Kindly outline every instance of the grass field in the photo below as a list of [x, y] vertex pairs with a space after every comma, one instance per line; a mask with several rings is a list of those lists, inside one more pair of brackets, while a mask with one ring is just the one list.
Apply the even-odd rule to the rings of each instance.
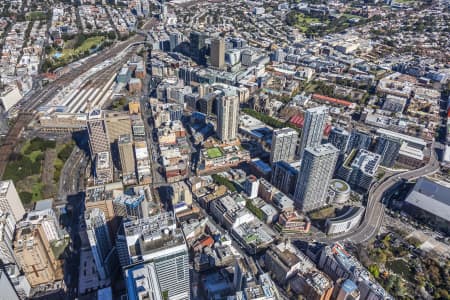
[[327, 207], [311, 213], [310, 214], [310, 218], [314, 220], [320, 220], [332, 217], [335, 217], [335, 208], [333, 207]]
[[71, 47], [70, 42], [67, 43], [66, 46], [61, 53], [61, 54], [62, 55], [57, 58], [54, 55], [58, 53], [55, 49], [50, 55], [52, 58], [56, 58], [57, 60], [70, 60], [71, 57], [74, 56], [84, 53], [86, 51], [88, 51], [94, 47], [98, 46], [102, 42], [105, 40], [105, 36], [93, 36], [95, 37], [90, 37], [85, 40], [79, 47], [75, 48], [75, 49]]
[[39, 182], [37, 182], [33, 185], [31, 190], [32, 196], [32, 200], [33, 202], [44, 199], [43, 198], [42, 195], [43, 184], [44, 183], [40, 182], [40, 178], [39, 177]]
[[320, 23], [320, 20], [317, 18], [309, 17], [302, 14], [298, 14], [297, 16], [296, 27], [300, 29], [302, 32], [306, 32], [311, 24], [318, 23]]
[[413, 274], [408, 264], [405, 260], [401, 259], [394, 259], [396, 260], [391, 260], [386, 263], [386, 267], [388, 268], [397, 274], [407, 278], [407, 280], [412, 281], [414, 278]]
[[216, 147], [212, 148], [211, 148], [207, 150], [207, 153], [208, 157], [213, 159], [216, 158], [223, 156], [223, 155], [220, 149]]
[[41, 20], [45, 20], [47, 17], [47, 16], [46, 12], [42, 11], [33, 11], [26, 14], [26, 20], [31, 21]]

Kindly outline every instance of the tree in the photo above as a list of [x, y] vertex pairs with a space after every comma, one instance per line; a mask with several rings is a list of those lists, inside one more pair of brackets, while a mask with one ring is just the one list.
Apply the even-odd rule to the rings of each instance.
[[385, 252], [381, 250], [380, 250], [378, 251], [377, 252], [376, 261], [380, 263], [385, 263], [387, 260], [387, 256]]
[[233, 183], [226, 178], [217, 174], [213, 174], [212, 177], [215, 182], [220, 185], [224, 185], [226, 187], [232, 192], [236, 192], [236, 188]]
[[115, 32], [111, 31], [107, 34], [108, 39], [113, 40], [117, 37], [116, 36]]
[[291, 26], [294, 26], [297, 22], [298, 18], [297, 20], [297, 13], [295, 11], [291, 11], [287, 14], [286, 19], [286, 23]]
[[20, 191], [19, 196], [23, 204], [27, 204], [31, 203], [32, 199], [32, 194], [28, 192], [21, 192]]
[[378, 265], [374, 264], [370, 265], [368, 269], [371, 274], [376, 278], [378, 279], [380, 274], [380, 271]]

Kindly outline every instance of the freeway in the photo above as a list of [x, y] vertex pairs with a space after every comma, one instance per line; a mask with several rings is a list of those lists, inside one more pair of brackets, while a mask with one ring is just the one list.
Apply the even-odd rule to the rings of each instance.
[[413, 170], [393, 175], [381, 182], [373, 185], [369, 192], [365, 216], [363, 221], [359, 227], [355, 231], [341, 235], [335, 236], [331, 238], [326, 238], [325, 242], [333, 242], [347, 240], [356, 243], [363, 243], [369, 240], [376, 235], [382, 223], [384, 215], [384, 207], [383, 200], [386, 193], [393, 189], [400, 182], [412, 180], [434, 173], [439, 170], [440, 165], [437, 159], [434, 149], [434, 142], [431, 147], [431, 156], [429, 162], [424, 166], [418, 169]]

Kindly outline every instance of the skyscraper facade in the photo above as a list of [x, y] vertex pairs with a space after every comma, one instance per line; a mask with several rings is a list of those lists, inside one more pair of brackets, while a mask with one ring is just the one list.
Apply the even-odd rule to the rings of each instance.
[[299, 162], [294, 163], [290, 164], [284, 161], [279, 161], [274, 164], [272, 168], [273, 168], [271, 182], [277, 188], [284, 193], [288, 195], [293, 195], [294, 193], [299, 171], [299, 166], [300, 166]]
[[375, 148], [375, 152], [381, 155], [381, 165], [387, 167], [392, 167], [399, 155], [401, 145], [401, 141], [402, 140], [387, 136], [382, 136], [377, 139], [377, 142]]
[[212, 66], [220, 69], [224, 68], [225, 64], [225, 43], [223, 38], [215, 38], [211, 40], [210, 61]]
[[25, 210], [22, 204], [21, 200], [12, 180], [8, 180], [4, 181], [0, 181], [0, 209], [6, 212], [11, 212], [16, 222], [22, 219], [25, 213]]
[[329, 110], [326, 106], [321, 106], [319, 107], [311, 108], [306, 110], [304, 121], [304, 125], [300, 145], [300, 156], [302, 156], [306, 148], [313, 148], [321, 144], [323, 133], [325, 128]]
[[347, 151], [348, 146], [350, 137], [350, 133], [344, 129], [337, 127], [332, 127], [332, 128], [328, 137], [328, 142], [335, 146], [339, 151], [339, 154], [338, 159], [336, 165], [335, 173], [338, 171], [339, 167], [343, 164], [345, 159], [345, 155]]
[[372, 142], [372, 138], [370, 134], [370, 133], [362, 131], [356, 129], [352, 129], [351, 133], [347, 147], [347, 153], [349, 153], [354, 149], [369, 149], [370, 146]]
[[205, 64], [206, 46], [205, 39], [206, 41], [206, 35], [203, 33], [194, 31], [192, 32], [191, 32], [189, 37], [190, 39], [190, 53], [193, 59], [199, 63], [200, 64]]
[[15, 226], [16, 223], [14, 219], [13, 215], [6, 211], [0, 210], [0, 259], [2, 263], [6, 265], [12, 263], [15, 265], [16, 261], [13, 249], [13, 242]]
[[252, 199], [256, 198], [258, 194], [259, 182], [259, 180], [253, 175], [249, 175], [251, 176], [248, 176], [244, 184], [244, 189], [249, 198]]
[[297, 147], [298, 135], [297, 131], [291, 128], [284, 128], [282, 129], [274, 130], [272, 136], [272, 141], [270, 157], [270, 161], [271, 165], [279, 161], [286, 161], [288, 162], [293, 160], [295, 155], [296, 147]]
[[86, 230], [88, 238], [91, 248], [97, 270], [99, 275], [102, 280], [106, 279], [109, 274], [110, 269], [107, 263], [107, 259], [110, 254], [112, 249], [112, 245], [109, 233], [107, 222], [104, 214], [102, 210], [98, 208], [94, 208], [94, 209], [87, 211], [85, 215], [86, 226]]
[[20, 299], [16, 291], [14, 286], [9, 278], [9, 277], [8, 273], [3, 269], [5, 268], [1, 268], [0, 271], [0, 280], [1, 298], [3, 299], [14, 300], [18, 300]]
[[335, 146], [340, 152], [340, 154], [345, 154], [347, 151], [348, 143], [349, 145], [350, 134], [347, 130], [337, 127], [333, 127], [330, 132], [328, 139], [328, 142]]
[[314, 147], [310, 147], [305, 149], [294, 195], [295, 204], [302, 212], [308, 212], [326, 206], [327, 188], [333, 175], [339, 151], [336, 147], [328, 143]]
[[176, 31], [177, 32], [170, 32], [169, 35], [170, 47], [170, 51], [172, 52], [176, 50], [176, 47], [178, 47], [182, 40], [182, 36], [180, 32]]
[[239, 98], [235, 95], [224, 95], [219, 98], [218, 108], [217, 123], [217, 134], [219, 138], [222, 142], [229, 142], [235, 140], [237, 137], [239, 117]]

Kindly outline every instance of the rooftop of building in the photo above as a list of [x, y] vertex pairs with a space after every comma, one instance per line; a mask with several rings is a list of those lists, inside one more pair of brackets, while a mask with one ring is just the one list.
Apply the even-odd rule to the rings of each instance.
[[409, 143], [411, 143], [420, 146], [424, 148], [427, 144], [425, 140], [420, 138], [415, 137], [408, 135], [403, 134], [398, 132], [394, 132], [386, 129], [380, 128], [378, 130], [377, 128], [377, 133], [381, 136], [385, 136], [397, 139], [400, 139]]
[[126, 134], [124, 135], [120, 135], [118, 139], [119, 144], [126, 144], [131, 143], [132, 139], [132, 138], [130, 134]]
[[348, 207], [344, 213], [336, 217], [327, 219], [327, 224], [330, 223], [345, 223], [351, 220], [352, 219], [360, 217], [363, 213], [364, 213], [365, 209], [364, 207], [354, 206], [356, 207]]
[[34, 209], [35, 211], [39, 211], [44, 210], [51, 209], [53, 205], [53, 200], [51, 197], [50, 199], [46, 199], [38, 201], [35, 203], [35, 207]]
[[270, 173], [272, 170], [272, 168], [267, 164], [260, 159], [259, 158], [255, 158], [251, 160], [252, 164], [254, 164], [261, 172], [266, 173]]
[[10, 186], [11, 185], [13, 184], [12, 180], [7, 180], [3, 181], [0, 181], [0, 196], [5, 196]]
[[[329, 109], [327, 106], [316, 106], [318, 107], [308, 108], [306, 111], [307, 113], [318, 114], [328, 113]], [[318, 96], [322, 96], [322, 97], [324, 96], [320, 95]]]
[[113, 202], [118, 203], [122, 203], [128, 206], [136, 206], [143, 201], [145, 201], [145, 195], [143, 190], [141, 191], [143, 192], [138, 195], [134, 195], [122, 194], [116, 197], [113, 201]]
[[298, 137], [298, 132], [292, 128], [287, 127], [285, 128], [284, 128], [273, 130], [273, 135], [276, 136], [284, 136], [297, 135]]
[[[184, 236], [181, 229], [177, 228], [174, 216], [172, 212], [164, 212], [157, 215], [151, 216], [144, 218], [126, 222], [123, 223], [124, 232], [128, 240], [133, 241], [133, 243], [128, 245], [131, 256], [141, 256], [165, 249], [169, 249], [173, 247], [185, 244]], [[138, 239], [139, 243], [135, 244]]]
[[172, 248], [176, 246], [185, 245], [185, 241], [183, 233], [181, 229], [177, 228], [172, 230], [165, 229], [158, 232], [144, 232], [141, 236], [139, 243], [139, 249], [132, 247], [130, 249], [131, 256], [134, 256], [138, 254], [136, 250], [142, 255], [144, 255], [163, 250]]
[[280, 191], [276, 190], [272, 197], [272, 201], [275, 206], [280, 209], [283, 210], [287, 208], [292, 208], [294, 205], [294, 201], [286, 195]]
[[346, 293], [350, 294], [356, 291], [358, 292], [358, 288], [356, 284], [352, 281], [350, 279], [346, 279], [343, 283], [342, 286], [342, 288]]
[[350, 186], [345, 181], [338, 179], [332, 179], [330, 182], [330, 188], [335, 191], [342, 193], [346, 192], [350, 192]]
[[450, 188], [442, 185], [424, 177], [418, 178], [418, 180], [410, 194], [407, 197], [405, 201], [409, 204], [424, 210], [449, 222], [450, 220]]
[[334, 154], [340, 151], [336, 148], [336, 147], [329, 143], [325, 144], [322, 144], [315, 147], [309, 147], [304, 150], [316, 156], [321, 156], [333, 154]]
[[103, 185], [99, 185], [86, 188], [86, 201], [89, 202], [94, 202], [106, 200], [113, 200], [115, 196], [116, 193], [123, 193], [123, 187], [122, 182], [116, 182], [107, 184]]
[[346, 130], [340, 127], [335, 127], [334, 125], [331, 129], [332, 132], [334, 132], [344, 135], [349, 135], [350, 133]]
[[149, 264], [142, 264], [138, 265], [126, 270], [125, 274], [126, 280], [126, 285], [128, 294], [128, 298], [131, 300], [143, 299], [156, 300], [163, 300], [157, 279], [153, 274], [155, 274], [155, 270], [153, 264]]
[[88, 116], [88, 120], [99, 119], [102, 117], [102, 111], [103, 110], [95, 108], [97, 109], [94, 109], [90, 111]]
[[247, 223], [242, 224], [232, 230], [244, 240], [246, 244], [252, 247], [256, 248], [260, 246], [266, 246], [273, 241], [273, 237], [271, 233], [272, 232], [268, 232], [269, 228], [268, 227], [264, 227], [262, 223], [258, 221], [254, 220], [254, 221]]
[[105, 169], [110, 167], [110, 153], [106, 151], [104, 152], [100, 152], [97, 154], [96, 167], [98, 169]]
[[351, 167], [353, 168], [357, 168], [361, 170], [366, 174], [371, 175], [369, 176], [374, 176], [377, 170], [381, 160], [381, 155], [374, 153], [364, 149], [360, 149], [357, 154], [354, 158], [351, 163]]
[[329, 289], [333, 287], [333, 284], [330, 278], [323, 273], [318, 271], [314, 271], [310, 273], [309, 273], [306, 278], [306, 282], [321, 295], [322, 295]]

